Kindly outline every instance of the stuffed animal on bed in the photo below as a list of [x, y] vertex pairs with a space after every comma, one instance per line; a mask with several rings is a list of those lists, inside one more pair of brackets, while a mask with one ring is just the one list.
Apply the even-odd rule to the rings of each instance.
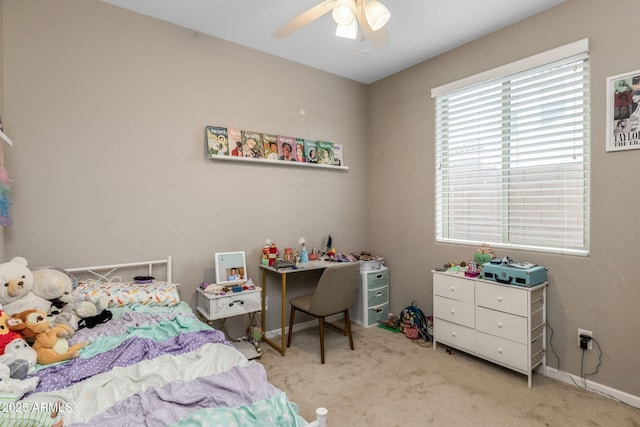
[[9, 261], [0, 264], [0, 305], [8, 315], [29, 309], [39, 309], [47, 312], [51, 306], [51, 302], [33, 293], [34, 279], [32, 272], [28, 267], [28, 263], [26, 259], [22, 257], [15, 257]]
[[33, 271], [34, 281], [33, 293], [50, 301], [52, 306], [49, 312], [53, 317], [52, 324], [67, 324], [76, 330], [82, 327], [92, 327], [98, 324], [106, 322], [112, 318], [112, 313], [106, 309], [108, 305], [108, 298], [104, 297], [96, 304], [73, 294], [75, 277], [64, 270], [55, 268], [41, 268]]
[[10, 378], [24, 379], [28, 374], [34, 370], [37, 357], [36, 352], [27, 343], [21, 334], [10, 328], [15, 327], [21, 322], [19, 320], [10, 318], [6, 313], [0, 310], [0, 363], [7, 365], [10, 369]]
[[24, 379], [15, 379], [10, 377], [10, 369], [7, 365], [0, 363], [0, 393], [8, 393], [17, 397], [15, 399], [20, 399], [25, 394], [34, 390], [37, 386], [39, 382], [39, 377], [32, 377]]
[[73, 335], [74, 331], [69, 325], [61, 324], [50, 327], [47, 318], [47, 313], [41, 310], [27, 310], [13, 315], [13, 317], [22, 321], [11, 329], [19, 330], [25, 337], [33, 337], [34, 341], [32, 346], [37, 355], [37, 363], [44, 365], [64, 361], [79, 357], [79, 350], [88, 343], [79, 343], [69, 346], [67, 338]]

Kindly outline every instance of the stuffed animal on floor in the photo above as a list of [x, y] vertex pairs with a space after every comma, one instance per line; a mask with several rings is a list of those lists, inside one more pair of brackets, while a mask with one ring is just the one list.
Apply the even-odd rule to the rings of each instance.
[[39, 377], [32, 377], [24, 379], [15, 379], [10, 377], [10, 368], [6, 365], [0, 363], [0, 393], [8, 393], [15, 396], [19, 399], [25, 394], [34, 390], [37, 386], [39, 382]]
[[10, 369], [10, 378], [22, 379], [35, 369], [36, 357], [36, 353], [27, 343], [21, 334], [11, 329], [13, 327], [17, 325], [21, 321], [9, 317], [4, 311], [0, 310], [0, 363], [7, 365]]
[[27, 310], [14, 314], [13, 317], [22, 321], [12, 328], [19, 330], [25, 337], [34, 336], [34, 342], [32, 346], [37, 355], [37, 363], [44, 365], [64, 361], [79, 357], [79, 350], [88, 343], [79, 343], [69, 346], [67, 338], [73, 335], [74, 331], [69, 325], [61, 324], [50, 327], [47, 318], [47, 313], [41, 310]]
[[39, 309], [47, 312], [51, 306], [51, 302], [33, 293], [34, 279], [32, 272], [28, 267], [28, 263], [26, 259], [22, 257], [15, 257], [9, 261], [0, 264], [0, 284], [5, 285], [0, 287], [0, 304], [5, 312], [9, 315], [28, 309]]
[[34, 281], [33, 293], [50, 301], [52, 306], [49, 312], [54, 318], [49, 320], [51, 324], [67, 324], [76, 330], [82, 327], [92, 327], [98, 324], [106, 322], [112, 318], [112, 313], [106, 309], [108, 305], [108, 298], [104, 297], [96, 304], [73, 294], [73, 289], [77, 281], [73, 275], [61, 269], [55, 268], [41, 268], [33, 271]]

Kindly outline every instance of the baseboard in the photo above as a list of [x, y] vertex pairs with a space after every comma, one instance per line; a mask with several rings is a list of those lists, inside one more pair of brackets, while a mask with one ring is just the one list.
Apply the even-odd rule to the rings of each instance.
[[[318, 319], [313, 319], [306, 322], [298, 323], [294, 324], [293, 332], [317, 326], [318, 324]], [[265, 332], [265, 336], [270, 339], [272, 339], [277, 336], [280, 336], [282, 330], [278, 329], [273, 329]], [[341, 314], [336, 315], [330, 316], [326, 318], [326, 322], [331, 322], [343, 319]], [[288, 334], [289, 327], [285, 325], [285, 334]]]
[[[560, 371], [554, 368], [546, 367], [546, 376], [550, 377], [565, 383], [579, 387], [584, 389], [619, 401], [634, 407], [640, 409], [640, 397], [594, 382], [590, 380], [584, 380], [580, 377], [563, 371]], [[536, 371], [541, 372], [540, 366]]]

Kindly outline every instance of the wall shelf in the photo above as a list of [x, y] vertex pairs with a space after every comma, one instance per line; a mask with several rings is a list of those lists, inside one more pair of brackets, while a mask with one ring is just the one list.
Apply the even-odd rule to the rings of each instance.
[[320, 164], [309, 163], [293, 161], [276, 160], [256, 158], [232, 156], [225, 155], [225, 156], [213, 155], [209, 157], [210, 160], [221, 161], [244, 162], [251, 162], [259, 164], [292, 167], [296, 167], [315, 168], [327, 170], [346, 171], [350, 170], [348, 166], [340, 166]]

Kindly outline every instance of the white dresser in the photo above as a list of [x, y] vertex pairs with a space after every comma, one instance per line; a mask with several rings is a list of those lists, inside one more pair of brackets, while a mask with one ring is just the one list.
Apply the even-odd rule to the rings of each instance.
[[351, 308], [350, 316], [353, 321], [365, 327], [370, 327], [387, 320], [389, 313], [389, 271], [387, 267], [383, 266], [382, 268], [374, 270], [360, 272], [361, 282], [354, 304]]
[[533, 287], [506, 285], [491, 281], [466, 277], [463, 273], [433, 272], [434, 350], [439, 342], [524, 374], [528, 376], [528, 386], [531, 387], [533, 369], [540, 365], [545, 369], [546, 363], [546, 282]]

